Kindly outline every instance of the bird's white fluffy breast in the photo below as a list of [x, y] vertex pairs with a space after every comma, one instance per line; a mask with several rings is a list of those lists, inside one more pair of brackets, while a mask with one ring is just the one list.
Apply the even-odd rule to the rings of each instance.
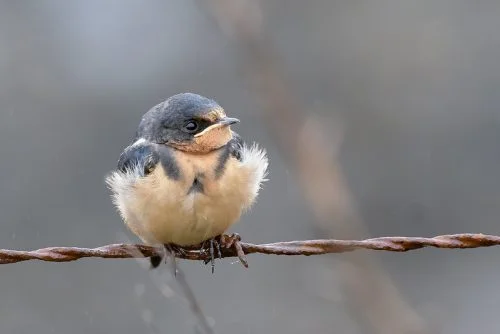
[[[206, 155], [197, 155], [176, 151], [174, 157], [182, 174], [178, 181], [167, 177], [160, 163], [148, 177], [141, 177], [138, 166], [125, 172], [115, 171], [105, 180], [112, 192], [113, 200], [127, 226], [144, 242], [152, 244], [161, 243], [173, 243], [181, 245], [193, 245], [223, 233], [238, 220], [243, 212], [250, 208], [256, 199], [267, 174], [268, 160], [265, 152], [255, 144], [251, 146], [243, 145], [241, 162], [231, 156], [227, 161], [222, 175], [217, 179], [214, 170], [221, 152], [216, 151]], [[189, 192], [195, 178], [201, 176], [204, 192]]]

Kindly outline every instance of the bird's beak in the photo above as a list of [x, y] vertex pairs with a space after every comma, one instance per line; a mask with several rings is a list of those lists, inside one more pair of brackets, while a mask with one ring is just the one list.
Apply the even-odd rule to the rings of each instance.
[[208, 127], [201, 132], [194, 135], [195, 138], [198, 137], [202, 136], [208, 132], [214, 129], [223, 127], [238, 123], [240, 122], [240, 120], [236, 118], [224, 117], [215, 122], [214, 124]]
[[224, 117], [217, 121], [217, 124], [224, 125], [230, 125], [235, 124], [240, 122], [240, 120], [236, 118], [226, 117]]

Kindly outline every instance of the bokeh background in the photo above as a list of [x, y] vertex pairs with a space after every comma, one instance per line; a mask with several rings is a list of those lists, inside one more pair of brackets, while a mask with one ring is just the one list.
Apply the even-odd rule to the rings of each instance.
[[[257, 141], [267, 148], [271, 164], [269, 178], [255, 206], [233, 230], [254, 243], [325, 237], [389, 236], [394, 235], [417, 236], [467, 232], [500, 234], [500, 110], [500, 2], [492, 0], [352, 1], [324, 1], [273, 0], [249, 5], [237, 0], [226, 13], [223, 1], [97, 0], [66, 1], [44, 0], [0, 1], [0, 248], [33, 249], [49, 246], [94, 247], [114, 242], [137, 241], [125, 229], [111, 203], [103, 181], [130, 140], [143, 113], [172, 94], [189, 91], [215, 98], [230, 114], [243, 120], [236, 130], [248, 141]], [[460, 333], [500, 331], [499, 249], [464, 250], [425, 249], [407, 253], [378, 253], [360, 260], [349, 255], [306, 257], [249, 256], [249, 271], [229, 259], [217, 263], [215, 275], [203, 264], [185, 261], [180, 264], [215, 333]], [[165, 268], [153, 273], [144, 268], [145, 261], [86, 259], [70, 263], [27, 262], [0, 266], [0, 333], [195, 333], [196, 321], [176, 283]], [[294, 147], [308, 147], [322, 158], [336, 180], [324, 183], [336, 189], [324, 189], [307, 166], [297, 166]], [[271, 52], [284, 95], [262, 94], [263, 77], [251, 78], [263, 53]], [[330, 194], [326, 201], [337, 202], [325, 216], [317, 200]], [[273, 116], [273, 97], [290, 106]], [[323, 193], [307, 192], [308, 174]], [[248, 47], [265, 39], [264, 49]], [[319, 132], [324, 144], [316, 145]]]

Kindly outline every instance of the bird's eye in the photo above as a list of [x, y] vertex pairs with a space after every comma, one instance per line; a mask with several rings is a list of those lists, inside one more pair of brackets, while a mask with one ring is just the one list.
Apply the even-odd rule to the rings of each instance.
[[188, 122], [187, 122], [184, 127], [189, 132], [193, 132], [197, 130], [199, 126], [197, 122], [193, 120], [192, 120]]

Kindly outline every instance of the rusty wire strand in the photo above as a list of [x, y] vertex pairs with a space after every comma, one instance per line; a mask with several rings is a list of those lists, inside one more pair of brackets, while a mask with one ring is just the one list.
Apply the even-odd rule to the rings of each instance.
[[[370, 250], [379, 250], [397, 252], [403, 252], [428, 247], [454, 249], [460, 249], [486, 247], [500, 245], [500, 235], [468, 234], [443, 235], [430, 238], [418, 237], [384, 237], [361, 240], [342, 240], [328, 239], [297, 241], [280, 242], [265, 244], [254, 244], [241, 242], [241, 248], [246, 255], [255, 253], [279, 255], [316, 255], [348, 252], [361, 249]], [[0, 264], [5, 264], [33, 260], [38, 260], [52, 262], [68, 262], [88, 257], [107, 258], [132, 258], [149, 257], [162, 254], [163, 249], [144, 245], [122, 244], [113, 244], [95, 248], [61, 247], [51, 247], [29, 251], [0, 249]], [[186, 248], [184, 252], [175, 255], [179, 258], [193, 260], [205, 260], [209, 257], [208, 253]], [[238, 257], [237, 250], [233, 248], [223, 248], [221, 258], [232, 257]]]

